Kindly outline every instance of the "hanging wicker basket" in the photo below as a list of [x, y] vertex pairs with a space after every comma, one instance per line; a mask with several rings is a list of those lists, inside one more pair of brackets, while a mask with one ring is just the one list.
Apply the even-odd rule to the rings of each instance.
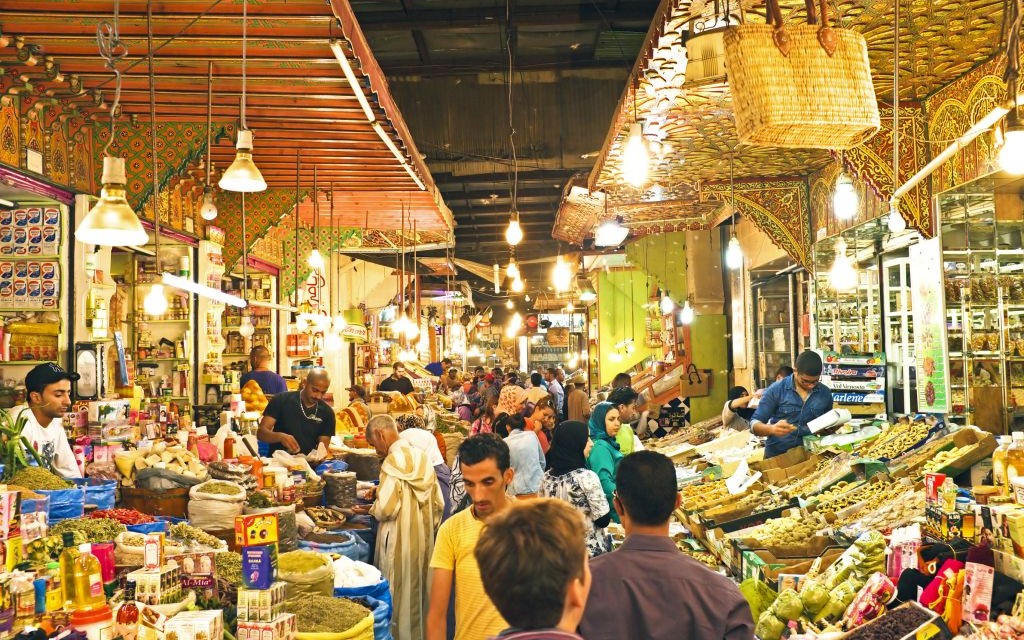
[[724, 37], [727, 70], [740, 142], [752, 145], [772, 147], [846, 149], [862, 144], [880, 129], [880, 118], [872, 80], [866, 40], [859, 32], [830, 26], [826, 0], [820, 0], [822, 24], [818, 24], [813, 0], [807, 0], [808, 25], [783, 25], [778, 0], [767, 0], [770, 25], [745, 24], [728, 29]]

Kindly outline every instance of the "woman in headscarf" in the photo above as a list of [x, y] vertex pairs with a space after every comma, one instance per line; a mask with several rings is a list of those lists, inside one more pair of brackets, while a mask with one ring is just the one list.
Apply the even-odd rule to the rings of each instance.
[[[611, 402], [600, 402], [594, 408], [589, 421], [589, 435], [594, 444], [587, 460], [589, 468], [598, 476], [606, 499], [609, 505], [613, 504], [613, 498], [615, 490], [615, 477], [618, 465], [623, 456], [616, 441], [616, 437], [621, 425], [618, 409]], [[618, 514], [612, 511], [611, 516], [613, 521], [620, 522]]]
[[560, 424], [556, 430], [547, 455], [547, 469], [541, 485], [540, 496], [557, 498], [573, 505], [584, 515], [587, 531], [586, 539], [590, 557], [611, 551], [610, 538], [605, 529], [611, 518], [610, 508], [597, 475], [587, 467], [585, 452], [588, 441], [588, 425], [580, 421], [567, 421]]
[[422, 417], [415, 414], [405, 414], [397, 416], [396, 420], [399, 437], [427, 454], [430, 463], [434, 469], [444, 502], [444, 507], [441, 522], [450, 517], [452, 510], [450, 495], [451, 487], [451, 471], [445, 462], [444, 455], [440, 449], [436, 437], [436, 432], [429, 431]]
[[492, 424], [493, 426], [493, 431], [503, 438], [509, 436], [509, 430], [507, 425], [508, 417], [515, 415], [521, 415], [524, 407], [525, 399], [525, 391], [520, 387], [513, 385], [507, 385], [502, 387], [500, 394], [496, 411], [495, 410], [496, 417]]

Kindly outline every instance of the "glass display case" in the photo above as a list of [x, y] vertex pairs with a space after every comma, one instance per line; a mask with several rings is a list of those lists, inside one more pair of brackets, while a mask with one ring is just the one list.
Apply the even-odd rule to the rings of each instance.
[[764, 388], [774, 381], [775, 372], [783, 365], [792, 366], [795, 361], [795, 310], [792, 303], [796, 299], [793, 278], [788, 274], [773, 277], [767, 280], [753, 283], [756, 313], [755, 351], [758, 355], [756, 377], [759, 388]]
[[1024, 213], [1020, 193], [1024, 181], [1011, 181], [1000, 175], [994, 175], [968, 184], [938, 196], [949, 356], [953, 417], [995, 433], [1024, 428], [1024, 247]]
[[897, 414], [916, 413], [918, 409], [915, 382], [914, 322], [911, 289], [910, 259], [905, 252], [895, 255], [886, 255], [882, 262], [884, 288], [883, 305], [885, 326], [886, 386], [891, 402], [891, 410]]

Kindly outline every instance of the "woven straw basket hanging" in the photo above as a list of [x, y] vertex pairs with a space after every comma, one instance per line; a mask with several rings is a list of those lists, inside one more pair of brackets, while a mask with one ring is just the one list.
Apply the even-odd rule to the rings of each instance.
[[829, 26], [827, 0], [820, 0], [822, 23], [818, 24], [813, 0], [806, 0], [808, 24], [784, 26], [778, 0], [767, 0], [768, 25], [745, 24], [728, 29], [724, 36], [727, 72], [734, 105], [736, 124], [740, 141], [751, 145], [772, 147], [846, 149], [862, 144], [880, 129], [880, 119], [871, 74], [866, 41], [862, 35], [854, 31]]

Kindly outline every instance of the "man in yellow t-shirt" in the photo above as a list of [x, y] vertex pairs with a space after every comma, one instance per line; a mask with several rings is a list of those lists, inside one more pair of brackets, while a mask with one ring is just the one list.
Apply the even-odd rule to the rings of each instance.
[[432, 577], [426, 640], [447, 640], [447, 613], [453, 582], [455, 595], [455, 640], [478, 640], [496, 636], [509, 626], [485, 593], [474, 551], [477, 541], [488, 520], [509, 507], [514, 500], [505, 493], [513, 478], [508, 447], [502, 439], [493, 433], [483, 433], [468, 438], [460, 445], [458, 453], [465, 490], [474, 504], [446, 520], [439, 529], [431, 561]]

